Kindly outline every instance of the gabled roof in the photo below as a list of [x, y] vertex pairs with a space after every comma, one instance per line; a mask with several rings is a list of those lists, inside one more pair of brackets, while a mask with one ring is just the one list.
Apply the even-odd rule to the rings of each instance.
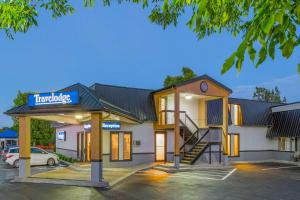
[[200, 76], [199, 76], [176, 84], [156, 90], [153, 92], [157, 92], [165, 90], [170, 88], [174, 88], [186, 85], [192, 83], [196, 81], [203, 80], [205, 79], [208, 80], [221, 87], [228, 91], [230, 93], [232, 93], [232, 90], [223, 84], [217, 81], [211, 77], [205, 74]]

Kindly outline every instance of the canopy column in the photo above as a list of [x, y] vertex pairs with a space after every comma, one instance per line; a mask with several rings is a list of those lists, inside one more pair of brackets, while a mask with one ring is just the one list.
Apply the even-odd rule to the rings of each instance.
[[178, 169], [180, 168], [180, 95], [176, 88], [175, 93], [175, 110], [174, 115], [175, 122], [174, 139], [174, 167]]
[[24, 178], [28, 177], [31, 175], [30, 166], [30, 154], [31, 134], [31, 120], [29, 116], [22, 116], [20, 117], [19, 118], [19, 177]]
[[222, 127], [223, 131], [223, 137], [222, 141], [223, 149], [223, 154], [225, 155], [225, 159], [224, 161], [225, 165], [227, 163], [228, 153], [228, 97], [223, 97], [223, 123]]
[[92, 113], [91, 116], [91, 182], [94, 183], [98, 183], [102, 182], [103, 178], [102, 153], [102, 113]]

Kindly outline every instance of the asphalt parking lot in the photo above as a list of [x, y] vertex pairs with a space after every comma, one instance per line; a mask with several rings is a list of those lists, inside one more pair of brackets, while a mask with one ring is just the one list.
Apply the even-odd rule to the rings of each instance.
[[[277, 200], [292, 200], [299, 199], [300, 193], [300, 167], [286, 164], [270, 163], [263, 164], [243, 164], [235, 165], [236, 171], [198, 171], [170, 174], [154, 170], [149, 170], [137, 173], [124, 180], [109, 190], [103, 190], [91, 188], [55, 185], [37, 184], [9, 183], [9, 178], [0, 183], [0, 199], [16, 200], [23, 199], [62, 199], [71, 200], [78, 199], [82, 200], [87, 199], [180, 199], [207, 199], [211, 200], [218, 199], [232, 200], [239, 199], [251, 200], [256, 199]], [[1, 176], [6, 173], [12, 173], [9, 171], [3, 171], [0, 169]], [[11, 170], [16, 172], [16, 168]]]

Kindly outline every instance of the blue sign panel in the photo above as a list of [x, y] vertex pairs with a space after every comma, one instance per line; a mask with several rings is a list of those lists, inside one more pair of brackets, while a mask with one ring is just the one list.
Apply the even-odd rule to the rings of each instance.
[[105, 130], [120, 130], [121, 128], [121, 123], [118, 121], [105, 121], [107, 122], [103, 122], [102, 125], [102, 129]]
[[66, 132], [62, 131], [64, 132], [58, 132], [57, 135], [57, 140], [64, 141], [66, 141]]
[[[106, 121], [102, 123], [102, 129], [105, 130], [120, 130], [121, 128], [121, 123], [118, 121]], [[90, 131], [91, 129], [91, 124], [89, 123], [85, 123], [83, 126], [85, 131]]]
[[37, 106], [56, 105], [74, 105], [79, 104], [79, 96], [77, 91], [72, 91], [70, 92], [56, 92], [48, 93], [30, 94], [28, 97], [28, 105], [31, 107]]

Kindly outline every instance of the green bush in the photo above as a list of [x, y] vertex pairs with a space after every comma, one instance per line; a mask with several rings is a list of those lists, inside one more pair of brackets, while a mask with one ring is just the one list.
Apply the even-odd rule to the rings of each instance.
[[68, 157], [59, 153], [56, 153], [57, 156], [58, 154], [59, 159], [67, 162], [74, 163], [79, 161], [80, 160], [70, 157]]

